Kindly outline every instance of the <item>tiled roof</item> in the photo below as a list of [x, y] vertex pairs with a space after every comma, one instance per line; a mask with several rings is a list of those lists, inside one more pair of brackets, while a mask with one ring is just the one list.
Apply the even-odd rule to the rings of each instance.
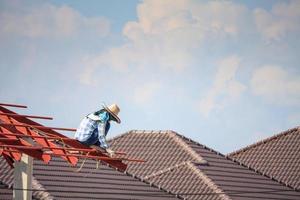
[[1, 200], [11, 200], [13, 195], [13, 194], [12, 190], [8, 189], [8, 187], [0, 182], [0, 194]]
[[[199, 193], [203, 193], [203, 195], [208, 194], [222, 193], [223, 191], [216, 186], [212, 180], [211, 180], [197, 168], [197, 164], [187, 161], [175, 166], [159, 172], [155, 174], [156, 173], [144, 178], [148, 181], [152, 183], [158, 183], [168, 190], [179, 194], [189, 199], [199, 199]], [[221, 194], [223, 195], [218, 195], [213, 198], [215, 199], [221, 200], [226, 199], [231, 199], [225, 194]], [[174, 184], [174, 181], [178, 181], [179, 184]], [[210, 198], [205, 198], [208, 199]]]
[[226, 199], [237, 199], [241, 200], [252, 199], [300, 199], [300, 193], [293, 190], [267, 177], [262, 175], [219, 153], [207, 147], [182, 136], [172, 131], [130, 131], [122, 135], [111, 140], [110, 142], [114, 150], [124, 151], [132, 156], [146, 160], [147, 162], [141, 165], [133, 163], [128, 163], [128, 172], [137, 176], [151, 184], [156, 184], [164, 189], [188, 199], [209, 199], [213, 200]]
[[[103, 199], [107, 200], [112, 199], [133, 199], [142, 200], [146, 199], [151, 200], [166, 200], [179, 199], [175, 196], [163, 190], [158, 188], [154, 185], [151, 186], [127, 173], [122, 173], [105, 165], [100, 165], [99, 169], [96, 168], [96, 162], [92, 160], [86, 160], [80, 172], [75, 172], [76, 168], [71, 167], [64, 161], [58, 158], [53, 158], [48, 165], [38, 160], [34, 160], [33, 171], [33, 175], [36, 181], [33, 185], [33, 189], [40, 191], [35, 191], [33, 195], [35, 199], [42, 199], [46, 200], [55, 199]], [[0, 158], [1, 167], [0, 172], [0, 180], [4, 179], [7, 184], [12, 184], [13, 175], [12, 171], [4, 161]], [[2, 193], [0, 193], [0, 199], [2, 200]], [[11, 195], [9, 199], [13, 199]]]
[[300, 126], [295, 128], [291, 129], [268, 138], [229, 154], [229, 156], [237, 160], [242, 163], [251, 167], [262, 173], [279, 181], [291, 187], [300, 191]]

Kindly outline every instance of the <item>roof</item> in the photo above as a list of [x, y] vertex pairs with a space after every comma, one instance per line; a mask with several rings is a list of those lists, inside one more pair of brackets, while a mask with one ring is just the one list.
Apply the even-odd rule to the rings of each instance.
[[11, 200], [13, 195], [13, 194], [12, 190], [8, 189], [8, 187], [2, 183], [0, 181], [0, 196], [2, 200]]
[[135, 157], [148, 161], [143, 164], [128, 163], [127, 171], [148, 182], [151, 184], [155, 184], [166, 190], [179, 195], [187, 199], [225, 199], [237, 199], [241, 200], [248, 199], [300, 199], [300, 193], [293, 190], [280, 183], [258, 173], [246, 166], [207, 147], [180, 135], [172, 131], [142, 131], [134, 130], [126, 133], [111, 140], [110, 142], [114, 150], [122, 150]]
[[[104, 153], [88, 147], [73, 139], [67, 137], [53, 130], [60, 130], [77, 131], [75, 129], [52, 127], [46, 127], [27, 118], [51, 119], [53, 118], [30, 115], [21, 115], [2, 107], [6, 106], [26, 108], [26, 106], [20, 105], [0, 103], [0, 184], [0, 199], [8, 198], [13, 199], [11, 190], [14, 181], [13, 162], [20, 160], [22, 154], [26, 154], [34, 158], [32, 184], [32, 194], [34, 199], [46, 200], [57, 199], [141, 199], [156, 200], [161, 199], [165, 200], [178, 199], [177, 197], [153, 185], [149, 185], [128, 173], [120, 173], [125, 171], [126, 166], [121, 160], [140, 162], [144, 162], [138, 159], [111, 157]], [[81, 158], [82, 164], [78, 171], [72, 166], [76, 165]], [[102, 164], [100, 169], [95, 169], [97, 163], [95, 160], [101, 161]], [[115, 152], [116, 155], [125, 154], [121, 152]]]
[[[179, 199], [174, 195], [169, 193], [159, 188], [154, 185], [150, 185], [134, 177], [128, 173], [122, 173], [106, 165], [100, 165], [99, 169], [96, 168], [97, 162], [92, 160], [86, 160], [80, 172], [75, 171], [79, 167], [75, 168], [70, 166], [62, 159], [54, 157], [49, 164], [45, 164], [41, 161], [34, 159], [33, 172], [34, 179], [33, 184], [33, 195], [34, 199], [41, 199], [45, 200], [56, 199], [106, 199], [116, 199], [159, 200], [166, 200]], [[9, 168], [8, 164], [0, 157], [0, 179], [6, 187], [12, 187], [13, 181], [13, 170]], [[12, 191], [7, 189], [2, 190], [0, 186], [0, 199], [8, 197], [8, 199], [12, 199]]]
[[229, 154], [228, 156], [232, 157], [240, 162], [253, 168], [261, 173], [287, 185], [295, 189], [300, 190], [300, 127], [296, 127], [263, 140], [251, 145]]

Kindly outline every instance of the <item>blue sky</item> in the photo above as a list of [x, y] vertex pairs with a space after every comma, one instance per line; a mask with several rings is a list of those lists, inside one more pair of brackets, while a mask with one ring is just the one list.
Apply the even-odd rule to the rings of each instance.
[[[122, 124], [113, 124], [109, 136], [113, 137], [132, 129], [163, 130], [173, 130], [223, 153], [227, 153], [279, 132], [300, 125], [300, 69], [299, 65], [300, 39], [300, 1], [183, 1], [179, 0], [151, 1], [74, 1], [0, 0], [0, 71], [1, 77], [0, 102], [25, 104], [30, 107], [25, 110], [13, 109], [21, 113], [54, 116], [54, 121], [41, 121], [46, 125], [76, 128], [83, 116], [100, 108], [102, 102], [120, 104]], [[70, 137], [74, 134], [65, 132]]]

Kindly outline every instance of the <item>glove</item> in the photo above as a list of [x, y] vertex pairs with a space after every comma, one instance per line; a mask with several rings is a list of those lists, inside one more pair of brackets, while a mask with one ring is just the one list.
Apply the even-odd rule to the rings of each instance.
[[109, 148], [107, 148], [106, 151], [110, 156], [111, 157], [113, 157], [115, 154], [115, 152]]

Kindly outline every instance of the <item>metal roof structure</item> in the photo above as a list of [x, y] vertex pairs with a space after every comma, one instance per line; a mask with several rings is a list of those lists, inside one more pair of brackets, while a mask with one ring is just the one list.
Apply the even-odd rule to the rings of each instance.
[[[76, 140], [68, 137], [55, 131], [55, 130], [68, 131], [76, 131], [76, 129], [53, 127], [47, 127], [29, 119], [30, 118], [34, 118], [51, 120], [52, 118], [48, 117], [29, 115], [24, 115], [18, 114], [4, 107], [8, 107], [27, 108], [27, 106], [12, 104], [0, 103], [0, 154], [12, 168], [14, 161], [20, 161], [22, 154], [26, 154], [36, 159], [41, 160], [47, 164], [53, 156], [60, 157], [73, 166], [77, 164], [79, 158], [93, 159], [106, 163], [120, 171], [125, 171], [127, 166], [123, 161], [143, 162], [143, 160], [133, 159], [127, 158], [109, 157], [106, 153], [98, 151], [82, 144]], [[123, 155], [126, 153], [120, 152], [116, 152], [117, 155]]]

